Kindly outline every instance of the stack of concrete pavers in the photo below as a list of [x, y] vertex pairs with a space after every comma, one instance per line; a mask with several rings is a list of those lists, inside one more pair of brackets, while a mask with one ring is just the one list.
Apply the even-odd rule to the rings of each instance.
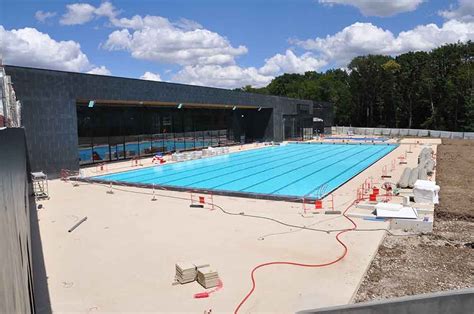
[[209, 264], [197, 264], [189, 262], [179, 262], [177, 263], [176, 264], [176, 273], [175, 277], [176, 281], [182, 284], [183, 284], [195, 281], [198, 275], [198, 269], [201, 268], [209, 267]]
[[217, 286], [219, 283], [219, 277], [218, 272], [213, 269], [210, 267], [204, 267], [199, 269], [198, 268], [197, 279], [198, 283], [199, 283], [205, 288], [211, 288]]

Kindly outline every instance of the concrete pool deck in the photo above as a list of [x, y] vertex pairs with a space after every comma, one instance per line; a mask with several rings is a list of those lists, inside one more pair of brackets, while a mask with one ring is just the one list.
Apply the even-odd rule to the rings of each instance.
[[[189, 192], [157, 191], [157, 201], [152, 202], [149, 189], [120, 187], [111, 194], [107, 194], [108, 187], [95, 184], [80, 183], [77, 187], [59, 180], [51, 180], [50, 187], [51, 200], [41, 202], [43, 208], [38, 210], [38, 215], [46, 268], [51, 305], [54, 312], [177, 312], [200, 313], [211, 308], [214, 313], [232, 312], [251, 287], [250, 270], [259, 263], [280, 260], [286, 260], [307, 263], [324, 263], [340, 256], [343, 251], [334, 234], [289, 228], [269, 221], [239, 216], [224, 215], [221, 211], [189, 207]], [[348, 255], [339, 263], [323, 268], [306, 268], [291, 266], [268, 266], [256, 272], [257, 287], [254, 293], [241, 309], [241, 313], [253, 312], [292, 313], [298, 310], [350, 303], [386, 231], [347, 232], [341, 237], [349, 248]], [[214, 196], [214, 202], [230, 212], [263, 215], [290, 223], [324, 229], [350, 228], [351, 224], [341, 215], [308, 214], [302, 217], [302, 204], [221, 196]], [[175, 271], [175, 263], [180, 261], [202, 261], [217, 269], [225, 287], [205, 299], [194, 299], [193, 294], [205, 291], [197, 282], [172, 287]], [[368, 177], [380, 176], [383, 167], [407, 149], [403, 144], [334, 192], [336, 208], [342, 210], [355, 198], [357, 188]], [[375, 229], [388, 227], [388, 222], [369, 221], [355, 218], [359, 228]], [[408, 166], [414, 166], [421, 146], [415, 146], [407, 157]], [[85, 215], [89, 219], [70, 234], [66, 231]], [[397, 179], [403, 168], [398, 165], [392, 176]]]

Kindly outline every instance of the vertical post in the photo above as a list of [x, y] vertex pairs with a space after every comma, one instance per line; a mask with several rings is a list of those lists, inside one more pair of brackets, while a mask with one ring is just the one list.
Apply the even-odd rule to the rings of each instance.
[[105, 193], [110, 194], [114, 194], [112, 187], [112, 183], [110, 183], [109, 188], [109, 190]]
[[214, 209], [214, 204], [213, 193], [211, 193], [211, 198], [210, 196], [212, 205], [211, 207], [213, 211]]
[[156, 201], [157, 200], [155, 194], [155, 184], [153, 184], [152, 193], [153, 197], [152, 197], [151, 201]]

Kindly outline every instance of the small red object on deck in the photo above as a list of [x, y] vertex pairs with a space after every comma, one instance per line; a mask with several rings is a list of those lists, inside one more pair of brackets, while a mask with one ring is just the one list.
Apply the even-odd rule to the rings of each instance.
[[315, 203], [315, 208], [318, 209], [322, 209], [323, 205], [322, 207], [322, 201], [320, 200], [316, 200]]

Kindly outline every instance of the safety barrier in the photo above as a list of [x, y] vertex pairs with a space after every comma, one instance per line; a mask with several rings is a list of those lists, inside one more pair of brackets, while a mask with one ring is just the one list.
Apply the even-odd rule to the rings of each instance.
[[72, 170], [66, 169], [61, 169], [60, 174], [60, 179], [61, 181], [68, 182], [70, 177], [78, 176], [79, 175], [79, 171]]
[[404, 151], [406, 152], [402, 154], [404, 155], [400, 155], [399, 157], [397, 157], [399, 161], [399, 164], [407, 164], [407, 151]]
[[360, 201], [366, 198], [367, 198], [368, 192], [376, 185], [374, 184], [378, 184], [378, 181], [375, 181], [373, 177], [369, 177], [358, 187], [356, 197], [356, 202]]
[[215, 210], [214, 205], [213, 195], [212, 193], [208, 194], [201, 194], [194, 192], [196, 191], [191, 191], [190, 194], [190, 198], [191, 202], [190, 207], [194, 207], [207, 208], [211, 210]]
[[324, 210], [328, 210], [333, 211], [335, 210], [334, 201], [334, 195], [332, 194], [328, 194], [324, 199], [308, 200], [309, 199], [303, 197], [302, 201], [303, 211], [306, 215], [307, 212], [316, 212]]
[[131, 160], [131, 167], [142, 166], [143, 166], [143, 165], [140, 158], [138, 157], [133, 157]]
[[[377, 179], [372, 177], [369, 177], [357, 188], [355, 202], [359, 202], [364, 200], [368, 200], [373, 202], [380, 201], [386, 202], [390, 200], [392, 196], [392, 189], [390, 183], [386, 182], [382, 183]], [[380, 193], [381, 188], [386, 191], [384, 193]]]
[[[390, 201], [393, 197], [391, 184], [387, 182], [381, 184], [377, 182], [371, 178], [368, 178], [357, 190], [356, 203], [367, 200], [374, 203], [379, 201], [386, 202]], [[380, 193], [381, 188], [386, 191], [384, 193]]]
[[106, 163], [101, 163], [97, 164], [95, 168], [95, 172], [107, 172], [108, 170], [108, 164]]
[[391, 175], [388, 174], [388, 169], [387, 165], [384, 165], [382, 169], [381, 179], [382, 178], [391, 178]]
[[458, 139], [474, 139], [474, 132], [456, 132], [444, 131], [421, 129], [408, 129], [386, 128], [370, 128], [348, 127], [343, 126], [341, 127], [337, 126], [331, 128], [331, 134], [341, 134], [368, 135], [372, 136], [375, 135], [379, 135], [395, 137], [400, 136], [427, 137], [435, 138]]

